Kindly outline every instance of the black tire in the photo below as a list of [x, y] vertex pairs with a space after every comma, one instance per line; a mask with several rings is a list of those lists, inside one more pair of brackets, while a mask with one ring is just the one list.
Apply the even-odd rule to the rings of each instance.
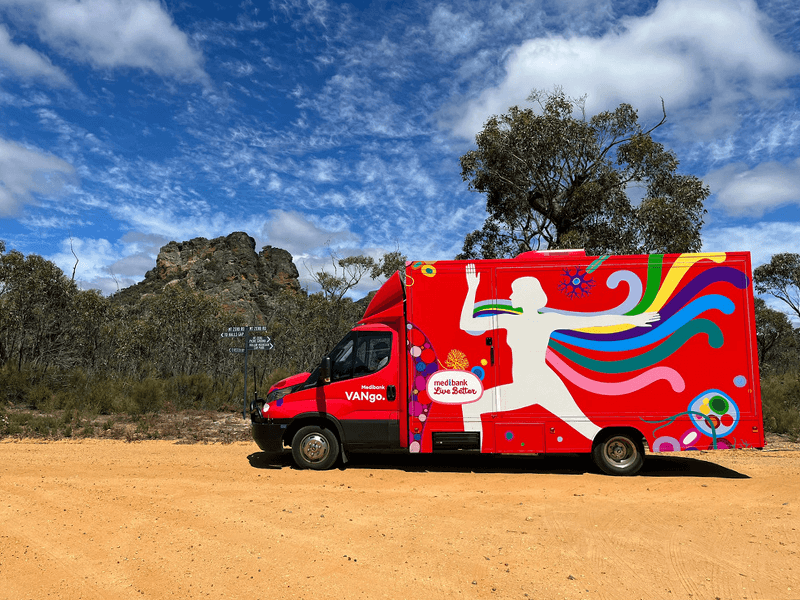
[[614, 433], [606, 435], [599, 440], [593, 448], [592, 453], [595, 464], [605, 473], [611, 475], [628, 476], [633, 475], [641, 469], [644, 461], [644, 451], [640, 440], [628, 433]]
[[326, 428], [312, 425], [303, 427], [297, 431], [293, 438], [292, 445], [292, 456], [297, 467], [303, 469], [325, 470], [331, 468], [339, 458], [339, 442], [334, 433]]

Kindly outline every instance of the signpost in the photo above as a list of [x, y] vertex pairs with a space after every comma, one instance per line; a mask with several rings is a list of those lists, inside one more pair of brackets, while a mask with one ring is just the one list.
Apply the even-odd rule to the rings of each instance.
[[266, 326], [241, 326], [237, 327], [230, 327], [219, 335], [223, 338], [233, 338], [244, 337], [245, 344], [243, 348], [229, 348], [229, 352], [237, 354], [244, 353], [244, 393], [243, 418], [247, 419], [248, 408], [247, 397], [247, 388], [248, 372], [247, 365], [249, 352], [257, 350], [272, 350], [274, 347], [269, 337], [259, 335], [250, 337], [250, 332], [263, 332], [267, 330]]

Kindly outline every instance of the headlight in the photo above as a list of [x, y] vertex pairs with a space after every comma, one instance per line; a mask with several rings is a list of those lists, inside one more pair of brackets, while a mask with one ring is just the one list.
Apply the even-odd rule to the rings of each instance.
[[253, 400], [250, 405], [250, 411], [251, 415], [262, 415], [266, 413], [269, 407], [264, 400]]
[[286, 395], [292, 391], [292, 387], [290, 386], [272, 392], [268, 394], [267, 398], [267, 402], [273, 402], [284, 397]]

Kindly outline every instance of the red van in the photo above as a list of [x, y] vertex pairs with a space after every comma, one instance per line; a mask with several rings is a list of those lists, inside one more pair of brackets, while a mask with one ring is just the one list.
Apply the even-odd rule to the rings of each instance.
[[290, 447], [295, 462], [300, 468], [328, 469], [351, 451], [394, 450], [412, 453], [459, 451], [512, 454], [590, 453], [605, 474], [632, 475], [642, 467], [645, 443], [651, 452], [753, 447], [764, 446], [750, 257], [746, 252], [587, 257], [583, 251], [528, 252], [514, 259], [469, 261], [409, 262], [380, 288], [358, 325], [341, 340], [312, 373], [293, 376], [272, 386], [266, 399], [251, 403], [252, 436], [263, 452], [276, 453]]

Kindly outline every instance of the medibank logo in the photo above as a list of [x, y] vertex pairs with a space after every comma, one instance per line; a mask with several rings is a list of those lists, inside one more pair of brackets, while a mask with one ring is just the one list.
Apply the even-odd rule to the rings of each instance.
[[426, 392], [433, 402], [445, 404], [464, 404], [474, 402], [481, 398], [484, 390], [481, 380], [473, 373], [469, 371], [446, 370], [437, 372], [430, 376], [426, 385]]
[[[379, 393], [384, 390], [384, 386], [374, 385], [362, 385], [361, 387], [362, 391], [345, 391], [345, 396], [348, 401], [366, 401], [373, 403], [377, 401], [386, 400], [385, 394]], [[371, 390], [380, 390], [379, 392], [369, 391]]]

